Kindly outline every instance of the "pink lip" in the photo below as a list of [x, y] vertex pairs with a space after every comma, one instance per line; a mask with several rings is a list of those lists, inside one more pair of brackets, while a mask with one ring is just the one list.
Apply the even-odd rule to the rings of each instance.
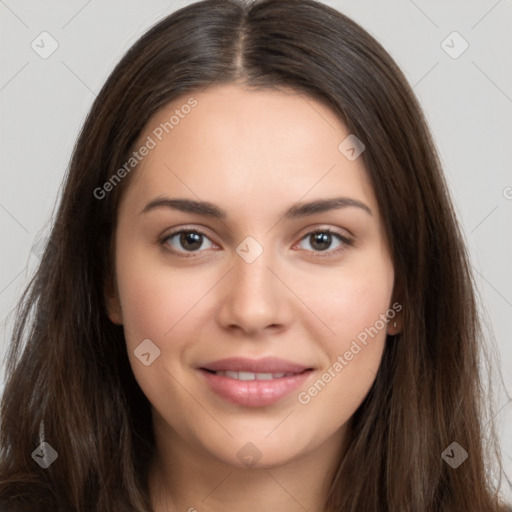
[[[199, 370], [209, 387], [219, 396], [232, 403], [248, 407], [260, 407], [273, 404], [291, 393], [306, 382], [312, 373], [312, 368], [276, 358], [269, 357], [257, 360], [241, 358], [232, 358], [220, 360], [202, 366]], [[293, 373], [294, 375], [286, 376], [269, 380], [248, 380], [244, 381], [213, 373], [211, 371], [243, 371], [257, 373]]]

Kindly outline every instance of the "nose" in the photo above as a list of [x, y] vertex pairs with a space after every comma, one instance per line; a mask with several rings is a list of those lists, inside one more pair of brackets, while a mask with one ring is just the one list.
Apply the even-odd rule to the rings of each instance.
[[222, 302], [218, 312], [218, 321], [224, 329], [240, 332], [253, 337], [263, 334], [268, 331], [277, 331], [285, 329], [291, 322], [293, 316], [292, 299], [293, 295], [288, 289], [275, 264], [272, 260], [271, 251], [264, 250], [262, 254], [254, 261], [249, 263], [237, 255], [234, 259], [234, 266], [224, 281], [222, 292]]

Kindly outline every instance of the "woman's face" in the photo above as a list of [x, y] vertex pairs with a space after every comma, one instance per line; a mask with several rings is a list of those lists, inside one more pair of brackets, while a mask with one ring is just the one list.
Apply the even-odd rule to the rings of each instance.
[[110, 319], [123, 324], [133, 373], [152, 406], [156, 438], [176, 451], [189, 450], [235, 466], [271, 466], [307, 456], [320, 449], [332, 451], [341, 445], [348, 422], [368, 392], [376, 376], [388, 332], [393, 330], [385, 315], [394, 316], [393, 299], [394, 272], [376, 199], [357, 146], [342, 122], [323, 104], [289, 90], [249, 90], [233, 84], [212, 87], [202, 92], [181, 97], [152, 117], [140, 139], [140, 162], [121, 201], [116, 236], [116, 297], [109, 298]]

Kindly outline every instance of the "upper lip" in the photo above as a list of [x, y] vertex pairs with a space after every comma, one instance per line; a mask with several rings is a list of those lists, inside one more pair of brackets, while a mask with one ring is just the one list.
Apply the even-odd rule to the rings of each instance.
[[210, 362], [201, 366], [202, 369], [214, 371], [243, 371], [257, 373], [301, 373], [306, 370], [313, 369], [310, 367], [306, 366], [282, 359], [273, 357], [267, 357], [259, 359], [253, 359], [238, 357], [232, 357]]

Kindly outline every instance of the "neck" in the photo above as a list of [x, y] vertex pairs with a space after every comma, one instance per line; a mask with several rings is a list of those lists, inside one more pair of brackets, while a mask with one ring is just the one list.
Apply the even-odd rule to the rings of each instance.
[[326, 512], [323, 507], [328, 490], [339, 460], [346, 448], [347, 430], [345, 425], [323, 444], [312, 452], [305, 454], [283, 464], [258, 468], [242, 468], [233, 466], [191, 446], [164, 427], [159, 433], [159, 428], [155, 424], [156, 454], [151, 465], [149, 475], [149, 486], [153, 512], [225, 512], [225, 510], [244, 510], [244, 512], [255, 512], [263, 510], [285, 510], [291, 512]]

